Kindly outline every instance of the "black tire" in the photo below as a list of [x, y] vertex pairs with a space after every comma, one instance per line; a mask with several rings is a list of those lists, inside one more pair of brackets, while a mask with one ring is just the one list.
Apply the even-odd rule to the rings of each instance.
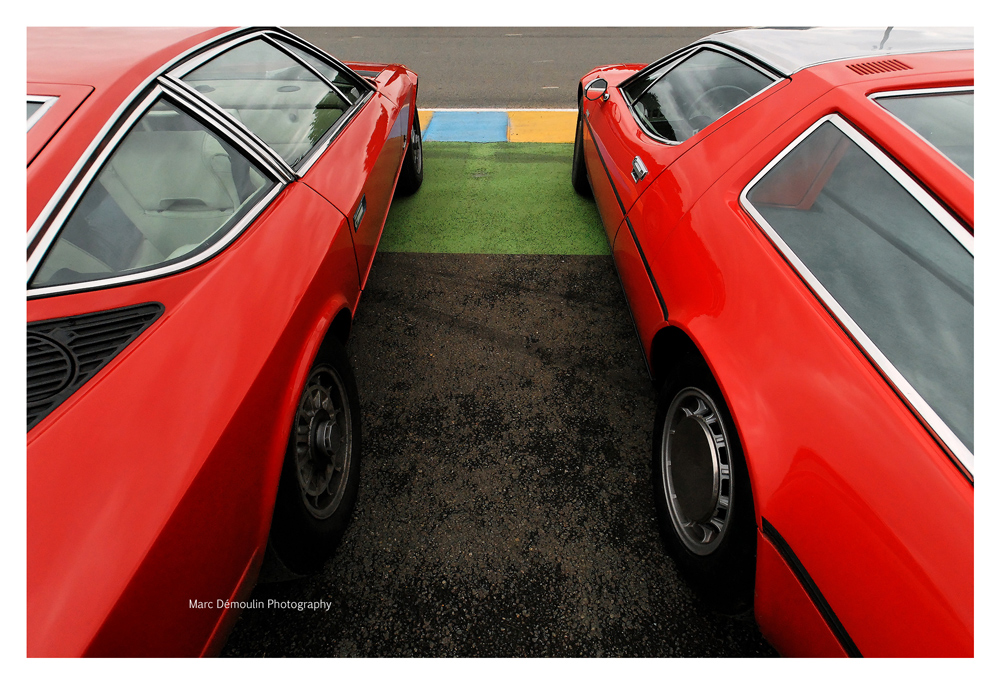
[[418, 112], [414, 109], [414, 113], [410, 136], [410, 141], [406, 151], [396, 190], [397, 195], [406, 196], [414, 194], [421, 186], [423, 179], [423, 167], [422, 136], [420, 128]]
[[582, 104], [578, 109], [578, 114], [571, 170], [572, 183], [575, 190], [578, 194], [584, 197], [592, 197], [593, 194], [588, 177], [584, 155], [583, 142], [583, 127]]
[[318, 571], [337, 545], [348, 525], [357, 497], [360, 473], [361, 433], [360, 406], [356, 382], [345, 349], [334, 340], [326, 340], [318, 353], [309, 374], [295, 413], [285, 457], [272, 521], [270, 542], [279, 560], [293, 573], [306, 574]]
[[716, 382], [700, 357], [688, 356], [664, 384], [660, 395], [654, 430], [652, 462], [654, 498], [661, 532], [668, 550], [677, 562], [682, 574], [699, 596], [714, 610], [733, 614], [752, 608], [756, 555], [756, 528], [750, 480], [735, 425]]

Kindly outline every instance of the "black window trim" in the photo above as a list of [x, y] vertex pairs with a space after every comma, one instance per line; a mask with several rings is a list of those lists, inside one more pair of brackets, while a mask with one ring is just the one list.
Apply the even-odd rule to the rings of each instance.
[[[86, 171], [78, 177], [71, 193], [49, 222], [46, 230], [29, 255], [27, 262], [27, 283], [29, 283], [83, 196], [91, 186], [104, 165], [139, 119], [161, 98], [193, 117], [240, 152], [260, 161], [258, 154], [226, 126], [220, 124], [215, 114], [194, 106], [158, 82], [145, 95], [114, 130], [110, 138], [102, 141], [103, 146]], [[214, 257], [237, 238], [278, 195], [286, 186], [288, 179], [277, 173], [272, 165], [263, 164], [262, 168], [275, 185], [251, 207], [244, 214], [223, 236], [208, 248], [178, 262], [122, 275], [112, 275], [74, 283], [45, 287], [28, 287], [26, 294], [28, 299], [113, 287], [158, 278], [192, 268]]]
[[267, 165], [273, 169], [277, 169], [283, 179], [292, 180], [298, 177], [294, 171], [281, 156], [251, 130], [229, 114], [215, 102], [205, 97], [188, 84], [168, 74], [160, 77], [158, 81], [163, 87], [188, 103], [196, 103], [199, 110], [211, 112], [211, 118], [220, 127], [232, 132], [238, 132], [239, 136], [247, 141], [247, 146], [251, 149], [256, 150], [258, 154], [267, 160]]
[[[617, 86], [630, 113], [643, 132], [656, 141], [671, 146], [682, 144], [687, 141], [671, 140], [658, 134], [643, 122], [634, 109], [634, 103], [669, 72], [698, 52], [705, 50], [713, 51], [732, 58], [763, 74], [772, 80], [767, 86], [753, 94], [745, 101], [736, 106], [741, 107], [748, 101], [754, 99], [783, 81], [785, 77], [740, 53], [729, 48], [715, 43], [705, 42], [692, 45], [672, 53], [634, 74]], [[633, 99], [627, 94], [626, 89], [633, 81], [644, 76], [644, 75], [661, 71], [663, 72]], [[723, 117], [730, 113], [726, 112]]]
[[868, 98], [882, 110], [903, 126], [925, 144], [971, 179], [970, 175], [950, 158], [905, 122], [882, 105], [878, 100], [912, 96], [923, 96], [941, 94], [974, 93], [975, 89], [974, 85], [961, 86], [918, 88], [910, 88], [903, 90], [892, 90], [869, 93]]
[[785, 259], [853, 341], [909, 409], [970, 481], [974, 481], [974, 455], [889, 360], [788, 245], [748, 199], [748, 194], [765, 175], [824, 123], [831, 123], [856, 144], [877, 164], [888, 173], [974, 257], [974, 237], [932, 196], [889, 156], [837, 112], [820, 118], [799, 135], [775, 157], [745, 186], [740, 195], [740, 205], [754, 220]]

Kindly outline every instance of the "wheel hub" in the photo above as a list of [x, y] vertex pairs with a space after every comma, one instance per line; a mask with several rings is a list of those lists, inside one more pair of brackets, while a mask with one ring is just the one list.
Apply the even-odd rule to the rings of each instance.
[[714, 401], [700, 389], [692, 387], [680, 391], [671, 402], [664, 426], [661, 459], [662, 484], [674, 530], [685, 546], [696, 555], [707, 555], [716, 549], [722, 540], [731, 518], [732, 495], [731, 466], [727, 436]]
[[309, 510], [319, 518], [327, 517], [335, 511], [345, 489], [349, 467], [350, 440], [346, 393], [335, 373], [327, 369], [316, 369], [311, 375], [296, 415], [295, 452], [297, 478], [304, 502]]
[[679, 507], [687, 518], [696, 522], [707, 522], [710, 516], [715, 510], [718, 498], [719, 482], [718, 459], [712, 432], [701, 416], [691, 415], [679, 420], [671, 438], [673, 451], [685, 453], [684, 459], [674, 461], [672, 468], [673, 487]]

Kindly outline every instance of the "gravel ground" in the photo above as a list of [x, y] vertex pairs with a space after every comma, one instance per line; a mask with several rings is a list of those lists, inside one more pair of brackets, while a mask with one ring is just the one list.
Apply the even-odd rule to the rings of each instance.
[[631, 657], [774, 656], [749, 615], [731, 617], [715, 614], [700, 604], [680, 578], [658, 535], [650, 489], [649, 456], [655, 401], [610, 256], [475, 255], [379, 253], [364, 294], [348, 348], [358, 377], [363, 414], [362, 483], [353, 521], [340, 546], [319, 576], [257, 587], [253, 600], [331, 601], [330, 611], [258, 609], [244, 611], [222, 655], [226, 656], [627, 656]]

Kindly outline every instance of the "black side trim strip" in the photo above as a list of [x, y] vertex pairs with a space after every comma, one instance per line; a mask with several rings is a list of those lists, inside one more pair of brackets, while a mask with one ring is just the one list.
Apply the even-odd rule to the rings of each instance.
[[761, 522], [762, 532], [771, 541], [792, 570], [840, 644], [849, 657], [863, 657], [860, 651], [821, 592], [789, 545], [777, 531], [771, 523], [762, 517]]
[[664, 299], [653, 275], [644, 252], [628, 217], [622, 201], [618, 193], [611, 175], [600, 151], [597, 140], [589, 120], [584, 117], [593, 140], [595, 144], [595, 149], [597, 153], [622, 212], [625, 221], [641, 259], [648, 277], [658, 300], [663, 316], [665, 322], [668, 318], [668, 314]]
[[665, 322], [668, 316], [666, 306], [660, 290], [652, 273], [647, 260], [628, 217], [626, 215], [625, 222], [628, 227], [649, 279], [659, 303], [663, 314]]

